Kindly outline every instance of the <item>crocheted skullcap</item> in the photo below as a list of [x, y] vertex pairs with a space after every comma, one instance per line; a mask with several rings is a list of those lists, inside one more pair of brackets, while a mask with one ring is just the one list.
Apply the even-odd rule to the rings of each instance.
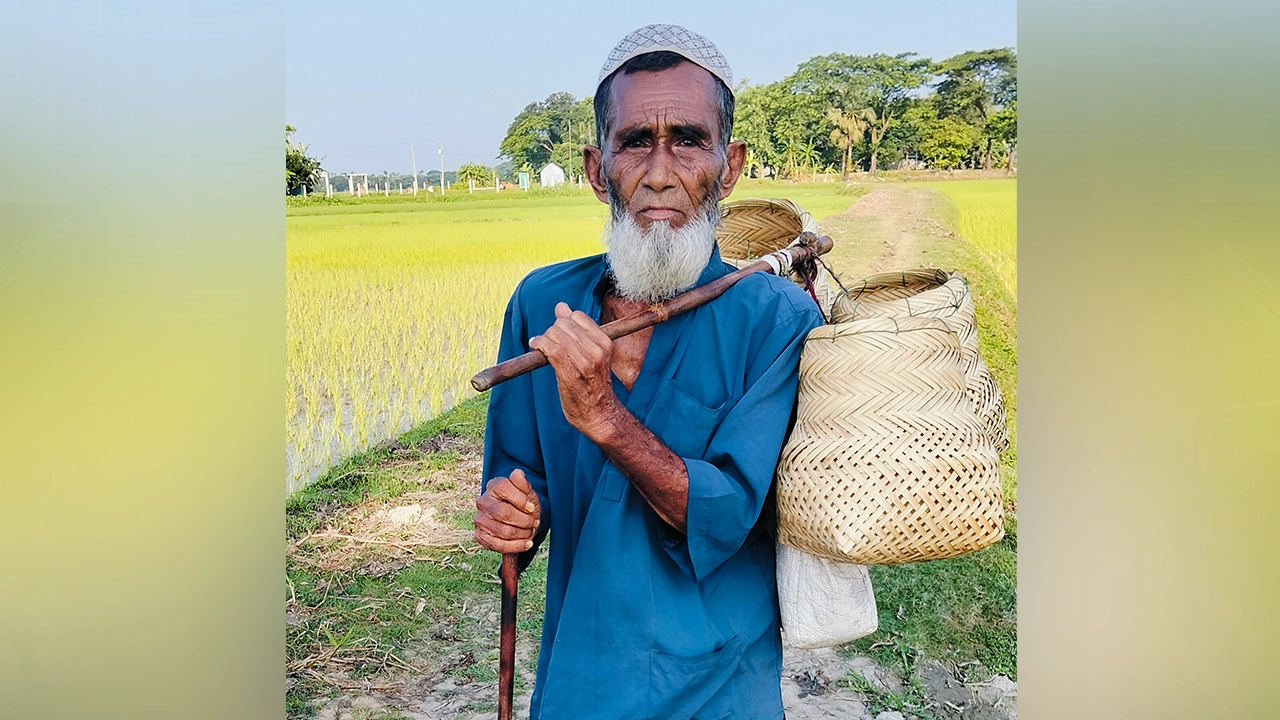
[[598, 85], [630, 59], [643, 54], [662, 51], [675, 53], [702, 67], [720, 80], [732, 91], [733, 87], [733, 75], [727, 61], [714, 44], [703, 36], [677, 25], [655, 24], [637, 29], [626, 36], [613, 48], [600, 72]]

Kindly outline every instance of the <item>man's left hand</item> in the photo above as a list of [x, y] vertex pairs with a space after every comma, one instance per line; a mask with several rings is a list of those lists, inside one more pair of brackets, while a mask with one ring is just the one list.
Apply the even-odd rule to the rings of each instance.
[[556, 322], [542, 335], [530, 339], [529, 346], [543, 353], [555, 371], [563, 410], [569, 423], [589, 438], [596, 439], [620, 407], [612, 385], [612, 364], [613, 342], [585, 312], [571, 310], [567, 303], [561, 302], [555, 306]]

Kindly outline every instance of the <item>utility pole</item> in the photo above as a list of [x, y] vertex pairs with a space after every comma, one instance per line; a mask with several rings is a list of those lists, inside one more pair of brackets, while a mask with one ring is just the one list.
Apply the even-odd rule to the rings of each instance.
[[411, 155], [411, 164], [413, 171], [413, 195], [418, 195], [418, 180], [416, 166], [416, 159], [414, 153], [413, 142], [410, 143]]
[[444, 173], [444, 160], [443, 141], [441, 141], [439, 146], [438, 153], [440, 157], [440, 171], [441, 193], [443, 197], [446, 185]]

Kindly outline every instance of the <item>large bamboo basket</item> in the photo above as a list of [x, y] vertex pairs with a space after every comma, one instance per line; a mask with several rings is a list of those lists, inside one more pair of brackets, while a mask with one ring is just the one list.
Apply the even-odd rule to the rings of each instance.
[[967, 394], [963, 354], [958, 336], [939, 318], [908, 316], [870, 318], [820, 327], [809, 334], [801, 360], [797, 422], [784, 447], [778, 470], [779, 542], [821, 557], [859, 564], [890, 564], [947, 558], [986, 547], [1003, 537], [1003, 507], [997, 452], [971, 409]]
[[[806, 231], [821, 234], [820, 228], [809, 213], [790, 200], [749, 198], [721, 204], [722, 222], [716, 233], [722, 259], [739, 268], [744, 267], [765, 255], [788, 246]], [[828, 317], [836, 296], [821, 273], [814, 281], [814, 290], [824, 317]]]
[[875, 275], [851, 286], [834, 301], [830, 315], [832, 322], [843, 323], [873, 317], [925, 316], [941, 319], [958, 336], [965, 375], [968, 398], [980, 423], [998, 454], [1010, 445], [1006, 410], [1001, 391], [981, 357], [979, 350], [974, 302], [967, 281], [960, 275], [930, 268]]

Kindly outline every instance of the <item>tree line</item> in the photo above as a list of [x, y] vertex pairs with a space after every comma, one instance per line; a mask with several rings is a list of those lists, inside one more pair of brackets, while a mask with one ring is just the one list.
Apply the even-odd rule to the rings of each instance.
[[[788, 76], [774, 83], [753, 86], [746, 78], [736, 86], [734, 137], [747, 142], [748, 155], [744, 173], [750, 177], [799, 178], [818, 173], [839, 174], [845, 179], [855, 171], [875, 172], [886, 168], [1013, 168], [1016, 161], [1017, 127], [1016, 53], [1011, 47], [965, 52], [938, 62], [911, 53], [859, 55], [836, 53], [809, 58]], [[472, 162], [444, 175], [449, 186], [490, 186], [496, 178], [513, 183], [521, 170], [534, 175], [549, 162], [557, 162], [570, 177], [583, 174], [582, 145], [595, 143], [593, 98], [558, 92], [524, 107], [511, 122], [498, 149], [500, 162], [495, 168]], [[316, 192], [320, 162], [306, 155], [306, 147], [291, 140], [292, 127], [286, 127], [286, 189], [291, 194], [301, 193], [303, 185]], [[392, 186], [413, 184], [410, 174], [369, 175]], [[439, 186], [439, 171], [420, 173], [419, 181]], [[334, 175], [331, 180], [336, 191], [346, 191], [346, 176]]]
[[[746, 140], [749, 149], [745, 173], [753, 177], [799, 178], [812, 173], [840, 173], [843, 179], [856, 170], [873, 172], [893, 166], [942, 169], [1012, 167], [1016, 160], [1017, 125], [1016, 54], [1010, 47], [965, 52], [937, 63], [914, 53], [859, 55], [836, 53], [810, 58], [784, 79], [766, 85], [752, 85], [745, 78], [736, 88], [734, 139]], [[557, 162], [571, 175], [582, 173], [581, 145], [595, 143], [592, 97], [579, 99], [564, 91], [525, 106], [511, 123], [499, 148], [499, 157], [508, 159], [514, 168], [536, 172], [548, 162]]]

